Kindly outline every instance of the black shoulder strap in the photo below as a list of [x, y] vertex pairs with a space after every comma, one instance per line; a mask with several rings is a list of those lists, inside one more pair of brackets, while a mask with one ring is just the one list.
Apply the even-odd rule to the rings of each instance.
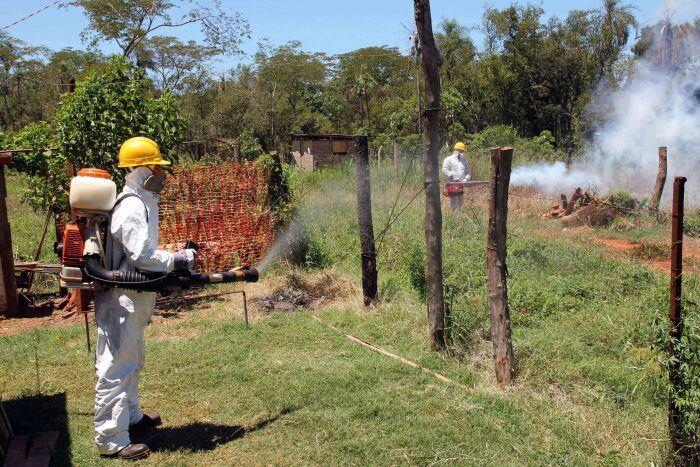
[[133, 193], [127, 193], [120, 197], [116, 200], [111, 211], [112, 214], [116, 208], [120, 203], [126, 199], [131, 197], [135, 197], [142, 201], [144, 205], [146, 215], [146, 219], [148, 223], [149, 217], [149, 215], [148, 210], [145, 203], [141, 197], [137, 194]]

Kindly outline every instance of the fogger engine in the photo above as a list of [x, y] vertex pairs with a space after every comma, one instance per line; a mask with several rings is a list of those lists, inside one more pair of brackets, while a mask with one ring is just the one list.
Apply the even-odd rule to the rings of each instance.
[[[258, 270], [247, 265], [227, 271], [203, 274], [181, 269], [170, 273], [156, 273], [141, 271], [127, 271], [113, 270], [111, 263], [111, 242], [108, 235], [112, 212], [117, 202], [116, 193], [116, 186], [108, 172], [98, 169], [82, 169], [71, 181], [69, 196], [72, 220], [65, 226], [62, 243], [56, 245], [56, 252], [61, 259], [60, 286], [72, 289], [79, 289], [86, 292], [116, 287], [130, 290], [159, 292], [185, 289], [213, 284], [236, 282], [257, 282], [259, 275]], [[188, 242], [187, 248], [198, 248], [193, 242]]]

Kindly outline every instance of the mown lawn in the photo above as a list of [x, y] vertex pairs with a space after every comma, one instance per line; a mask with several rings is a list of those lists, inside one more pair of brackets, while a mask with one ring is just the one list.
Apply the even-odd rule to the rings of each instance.
[[[255, 320], [249, 330], [243, 329], [238, 296], [194, 307], [177, 317], [158, 321], [147, 329], [147, 362], [141, 392], [144, 409], [161, 411], [166, 424], [145, 439], [155, 451], [149, 464], [420, 464], [525, 465], [662, 463], [666, 455], [666, 407], [657, 356], [651, 345], [656, 337], [655, 317], [666, 309], [667, 278], [626, 258], [610, 259], [598, 245], [583, 245], [570, 238], [547, 238], [535, 232], [541, 222], [531, 210], [514, 208], [510, 226], [509, 253], [510, 293], [518, 376], [515, 386], [503, 390], [493, 383], [487, 320], [484, 262], [486, 221], [483, 209], [476, 201], [466, 213], [445, 216], [445, 269], [453, 340], [450, 353], [438, 354], [427, 349], [425, 311], [419, 296], [423, 209], [420, 197], [395, 223], [379, 244], [381, 302], [365, 311], [356, 298], [359, 282], [358, 246], [351, 173], [340, 171], [304, 177], [306, 221], [311, 236], [334, 264], [325, 272], [355, 286], [314, 311], [323, 321], [454, 379], [469, 389], [447, 383], [356, 344], [312, 318], [310, 310], [274, 314]], [[80, 465], [101, 464], [92, 442], [93, 356], [85, 353], [82, 328], [43, 329], [0, 339], [0, 392], [22, 431], [65, 426], [58, 459]], [[387, 173], [374, 174], [375, 232], [382, 230], [400, 185]], [[277, 267], [252, 294], [268, 293], [284, 282], [289, 271]], [[418, 177], [410, 177], [398, 208], [410, 199], [420, 185]], [[296, 271], [314, 278], [323, 272]]]

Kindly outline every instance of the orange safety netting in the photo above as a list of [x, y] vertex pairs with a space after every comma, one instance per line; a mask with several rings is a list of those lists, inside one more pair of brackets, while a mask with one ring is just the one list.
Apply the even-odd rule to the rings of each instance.
[[242, 261], [254, 263], [260, 261], [273, 240], [274, 230], [268, 207], [266, 176], [264, 170], [250, 163], [239, 164], [226, 162], [214, 165], [198, 165], [186, 167], [176, 167], [173, 175], [168, 178], [166, 189], [161, 193], [159, 209], [160, 213], [160, 226], [159, 237], [160, 243], [170, 250], [182, 249], [186, 240], [192, 240], [200, 245], [197, 257], [197, 270], [209, 272], [227, 270], [240, 265]]

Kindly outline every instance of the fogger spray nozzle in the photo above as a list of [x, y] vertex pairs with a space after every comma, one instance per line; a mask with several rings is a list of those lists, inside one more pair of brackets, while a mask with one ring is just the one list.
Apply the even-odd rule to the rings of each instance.
[[259, 273], [258, 268], [247, 266], [243, 267], [235, 268], [229, 271], [217, 273], [208, 274], [209, 283], [246, 282], [257, 282], [259, 278]]

